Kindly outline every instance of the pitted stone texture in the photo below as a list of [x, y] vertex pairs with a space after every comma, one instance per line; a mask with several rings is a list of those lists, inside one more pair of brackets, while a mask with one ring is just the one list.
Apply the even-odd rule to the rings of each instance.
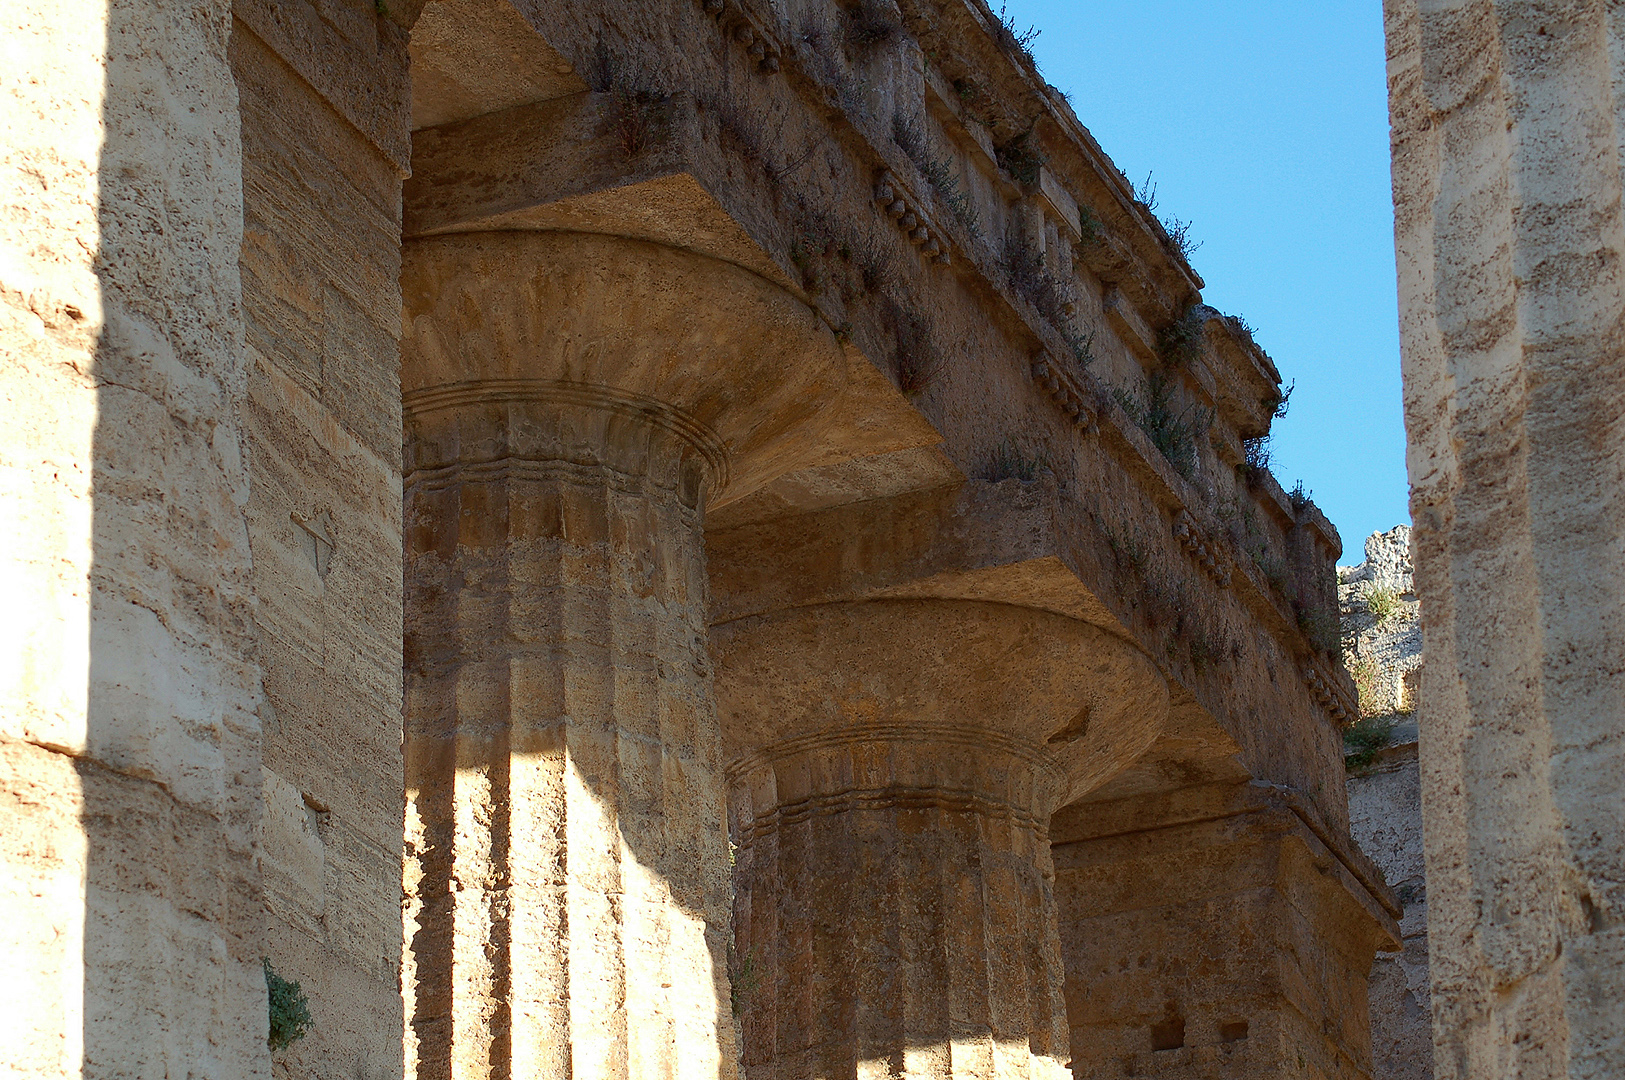
[[1618, 779], [1625, 774], [1625, 602], [1625, 485], [1620, 402], [1625, 396], [1625, 299], [1619, 58], [1625, 49], [1625, 11], [1591, 0], [1442, 4], [1387, 0], [1387, 19], [1402, 336], [1417, 593], [1426, 611], [1422, 770], [1437, 1076], [1444, 1078], [1599, 1078], [1625, 1075], [1625, 824]]
[[1067, 1032], [1060, 996], [1063, 974], [1056, 931], [1046, 812], [1063, 777], [1053, 762], [991, 731], [861, 731], [798, 741], [733, 766], [733, 829], [737, 839], [734, 988], [744, 1024], [746, 1074], [752, 1078], [893, 1077], [1058, 1080], [1066, 1076]]
[[407, 421], [407, 682], [409, 1059], [419, 1078], [506, 1076], [604, 1078], [729, 1076], [738, 1067], [726, 965], [728, 868], [719, 739], [705, 632], [707, 586], [701, 516], [707, 503], [827, 456], [817, 417], [846, 390], [846, 359], [819, 317], [788, 293], [731, 264], [642, 242], [571, 233], [460, 236], [412, 243], [403, 284], [409, 324], [402, 372]]
[[1167, 714], [1167, 688], [1147, 659], [1124, 640], [1064, 616], [1002, 604], [944, 599], [823, 604], [741, 619], [713, 628], [719, 700], [729, 757], [731, 829], [737, 843], [734, 988], [744, 1016], [746, 1072], [753, 1077], [1059, 1078], [1069, 1056], [1046, 822], [1058, 805], [1121, 769], [1155, 739]]
[[1361, 582], [1369, 582], [1372, 588], [1381, 589], [1400, 594], [1411, 594], [1413, 571], [1409, 545], [1411, 531], [1409, 526], [1401, 524], [1386, 532], [1373, 533], [1364, 542], [1364, 561], [1356, 566], [1339, 569], [1339, 585], [1349, 585]]
[[[1388, 741], [1368, 766], [1348, 776], [1351, 839], [1377, 863], [1403, 906], [1401, 952], [1379, 954], [1372, 970], [1370, 1002], [1374, 1075], [1381, 1080], [1429, 1080], [1433, 1073], [1433, 1044], [1430, 1011], [1426, 894], [1418, 748], [1420, 717], [1388, 716], [1413, 711], [1423, 664], [1420, 606], [1414, 599], [1408, 525], [1367, 537], [1364, 563], [1339, 569], [1339, 590], [1345, 637], [1345, 662], [1355, 669], [1364, 712], [1393, 725]], [[1384, 592], [1390, 609], [1381, 621], [1372, 616], [1372, 590]]]
[[1152, 663], [1132, 643], [1091, 624], [1046, 611], [993, 602], [913, 599], [820, 604], [735, 620], [713, 628], [712, 643], [719, 667], [719, 692], [729, 759], [739, 760], [795, 739], [846, 730], [926, 727], [992, 731], [1043, 756], [1058, 773], [1045, 814], [1085, 793], [1141, 754], [1155, 740], [1167, 716], [1169, 688]]
[[[267, 812], [261, 839], [267, 915], [266, 953], [280, 975], [299, 981], [317, 1022], [309, 1034], [274, 1055], [284, 1080], [315, 1080], [334, 1071], [368, 1080], [400, 1075], [401, 1066], [401, 516], [399, 356], [399, 172], [366, 133], [336, 118], [348, 109], [323, 95], [358, 46], [380, 60], [403, 59], [396, 36], [359, 4], [336, 19], [299, 19], [301, 3], [248, 1], [237, 6], [230, 55], [239, 93], [243, 145], [244, 239], [240, 255], [249, 377], [242, 415], [250, 474], [247, 514], [253, 557], [256, 639], [265, 685], [264, 777]], [[390, 83], [404, 87], [405, 72], [381, 62], [365, 79], [386, 100]], [[328, 75], [309, 83], [300, 73]]]
[[[0, 938], [0, 959], [9, 971], [28, 974], [0, 984], [0, 1073], [6, 1079], [77, 1077], [83, 1060], [84, 884], [88, 844], [81, 820], [83, 802], [73, 749], [87, 742], [94, 497], [91, 480], [99, 394], [91, 372], [102, 313], [95, 254], [107, 23], [58, 0], [7, 5], [0, 35], [27, 35], [28, 43], [0, 72], [0, 105], [8, 119], [0, 141], [0, 359], [0, 433], [5, 449], [0, 459], [0, 581], [10, 612], [0, 625]], [[70, 305], [86, 319], [83, 328], [66, 311]]]
[[1394, 739], [1368, 772], [1348, 780], [1352, 838], [1379, 865], [1405, 910], [1400, 923], [1403, 951], [1378, 954], [1372, 973], [1370, 1001], [1374, 1074], [1379, 1080], [1428, 1080], [1433, 1074], [1433, 1048], [1429, 985], [1426, 884], [1416, 727], [1414, 721], [1396, 729]]
[[0, 31], [9, 46], [0, 87], [0, 390], [7, 404], [0, 439], [0, 497], [6, 510], [0, 576], [9, 607], [0, 679], [1, 829], [0, 956], [14, 975], [0, 993], [0, 1075], [33, 1077], [268, 1076], [255, 837], [259, 808], [259, 671], [253, 659], [244, 460], [238, 414], [245, 378], [236, 258], [241, 236], [240, 154], [234, 89], [227, 60], [231, 5], [208, 0], [181, 8], [136, 0], [86, 5], [24, 1], [5, 5]]

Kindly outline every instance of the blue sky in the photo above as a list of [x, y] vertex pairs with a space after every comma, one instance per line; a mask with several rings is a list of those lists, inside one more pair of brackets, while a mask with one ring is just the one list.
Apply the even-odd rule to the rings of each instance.
[[1380, 0], [1140, 0], [1131, 4], [1084, 0], [1009, 0], [1008, 13], [1020, 28], [1039, 28], [1033, 47], [1045, 77], [1070, 95], [1077, 113], [1105, 150], [1136, 184], [1152, 171], [1162, 214], [1189, 220], [1200, 248], [1192, 258], [1213, 307], [1246, 317], [1288, 381], [1297, 381], [1289, 416], [1275, 425], [1275, 474], [1288, 489], [1300, 478], [1343, 535], [1345, 564], [1360, 561], [1364, 536], [1408, 520], [1401, 405], [1383, 38]]

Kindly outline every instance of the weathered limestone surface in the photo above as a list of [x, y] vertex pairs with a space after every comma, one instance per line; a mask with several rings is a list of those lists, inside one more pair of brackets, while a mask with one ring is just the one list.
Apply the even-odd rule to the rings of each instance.
[[[407, 125], [404, 33], [362, 7], [329, 7], [321, 20], [302, 2], [237, 4], [230, 52], [242, 116], [244, 229], [241, 257], [248, 382], [241, 408], [251, 478], [247, 514], [252, 547], [258, 653], [265, 675], [262, 860], [268, 921], [265, 951], [281, 976], [299, 981], [311, 1004], [315, 1028], [276, 1057], [285, 1076], [322, 1076], [334, 1069], [368, 1080], [398, 1075], [401, 1069], [400, 924], [401, 808], [401, 496], [398, 356], [400, 191]], [[333, 82], [359, 56], [369, 59], [382, 105], [360, 114], [355, 87]]]
[[1433, 1074], [1433, 1047], [1427, 952], [1427, 906], [1418, 744], [1422, 719], [1415, 709], [1423, 662], [1420, 610], [1414, 595], [1407, 525], [1367, 537], [1363, 563], [1338, 569], [1346, 655], [1360, 693], [1363, 723], [1375, 745], [1356, 748], [1348, 783], [1352, 838], [1378, 865], [1404, 908], [1400, 923], [1404, 947], [1399, 953], [1379, 954], [1372, 971], [1370, 998], [1374, 1075], [1395, 1080], [1429, 1080]]
[[32, 22], [55, 24], [33, 36], [31, 53], [0, 72], [0, 101], [12, 119], [0, 161], [0, 381], [6, 403], [0, 476], [6, 508], [0, 574], [15, 607], [5, 622], [0, 734], [0, 953], [10, 971], [38, 972], [38, 979], [14, 978], [0, 990], [0, 1069], [7, 1077], [75, 1075], [82, 1060], [83, 1000], [84, 875], [88, 845], [80, 817], [83, 802], [76, 757], [65, 748], [84, 745], [93, 543], [91, 483], [97, 400], [92, 370], [97, 333], [79, 330], [65, 305], [100, 321], [100, 293], [95, 264], [97, 174], [107, 41], [106, 18], [64, 20], [58, 3], [6, 6], [2, 33], [20, 36]]
[[1373, 718], [1413, 713], [1420, 687], [1422, 658], [1422, 630], [1419, 604], [1414, 593], [1409, 526], [1400, 525], [1386, 533], [1376, 533], [1366, 539], [1362, 564], [1338, 568], [1338, 592], [1343, 631], [1345, 663], [1356, 682], [1362, 714]]
[[[1281, 400], [1281, 376], [1241, 324], [1201, 304], [1201, 278], [982, 1], [240, 0], [231, 8], [111, 2], [107, 20], [18, 0], [3, 15], [8, 41], [4, 251], [6, 582], [19, 599], [0, 739], [5, 958], [42, 979], [0, 1010], [4, 1068], [21, 1075], [380, 1077], [937, 1077], [1169, 1074], [1367, 1073], [1363, 973], [1398, 907], [1349, 843], [1339, 727], [1357, 705], [1336, 650], [1336, 530], [1248, 462]], [[269, 1057], [261, 955], [308, 994], [314, 1031]], [[1191, 982], [1174, 938], [1224, 962]], [[1175, 895], [1179, 864], [1204, 867], [1200, 898]], [[1154, 978], [1123, 978], [1137, 940]], [[1167, 1048], [1171, 999], [1191, 1034]], [[1155, 872], [1137, 907], [1120, 883]]]
[[1381, 867], [1384, 877], [1395, 890], [1404, 910], [1399, 924], [1404, 948], [1398, 953], [1379, 953], [1371, 974], [1370, 1006], [1375, 1076], [1397, 1080], [1426, 1080], [1433, 1076], [1433, 1047], [1428, 964], [1427, 906], [1417, 722], [1413, 720], [1398, 723], [1389, 742], [1366, 772], [1349, 778], [1351, 831], [1356, 843]]
[[0, 956], [11, 974], [0, 993], [0, 1072], [13, 1076], [267, 1076], [261, 900], [254, 836], [259, 817], [259, 672], [253, 657], [244, 442], [235, 408], [246, 384], [237, 261], [242, 214], [237, 98], [226, 56], [231, 14], [223, 3], [174, 6], [130, 0], [90, 6], [24, 1], [0, 9], [7, 58], [0, 75], [0, 373], [6, 402], [0, 497], [6, 503], [2, 582], [9, 603], [0, 698]]
[[[410, 489], [408, 765], [407, 982], [411, 1054], [419, 1076], [730, 1076], [734, 1056], [726, 986], [727, 851], [723, 840], [719, 749], [704, 646], [705, 581], [695, 498], [706, 481], [689, 445], [657, 422], [641, 423], [614, 398], [557, 400], [544, 389], [471, 397], [461, 407], [413, 399]], [[614, 431], [591, 464], [572, 460], [572, 433]]]
[[1614, 1077], [1625, 1073], [1625, 825], [1619, 779], [1625, 772], [1622, 678], [1625, 487], [1620, 486], [1625, 358], [1622, 335], [1621, 103], [1618, 72], [1625, 36], [1617, 7], [1592, 2], [1437, 4], [1390, 0], [1387, 6], [1397, 222], [1416, 587], [1424, 611], [1427, 666], [1422, 685], [1422, 771], [1437, 1076], [1444, 1077]]

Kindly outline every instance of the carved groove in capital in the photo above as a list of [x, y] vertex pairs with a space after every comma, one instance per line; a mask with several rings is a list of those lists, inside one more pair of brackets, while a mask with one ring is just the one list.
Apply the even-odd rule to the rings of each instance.
[[[746, 838], [793, 823], [854, 810], [935, 809], [1007, 820], [1047, 840], [1048, 819], [1067, 783], [1067, 775], [1052, 752], [999, 732], [972, 727], [876, 725], [817, 732], [784, 741], [734, 759], [726, 770], [731, 787], [756, 805], [748, 822], [740, 821], [741, 836]], [[818, 791], [781, 800], [778, 773], [814, 776]]]
[[543, 379], [506, 379], [473, 381], [430, 387], [402, 393], [403, 410], [411, 418], [472, 406], [519, 404], [535, 404], [604, 411], [623, 418], [638, 420], [674, 435], [706, 461], [712, 484], [717, 491], [727, 486], [730, 462], [721, 436], [684, 412], [653, 398], [602, 385]]
[[[601, 490], [651, 499], [655, 498], [645, 477], [628, 475], [600, 465], [585, 465], [554, 459], [534, 459], [509, 456], [491, 460], [445, 466], [439, 469], [415, 470], [406, 477], [408, 509], [415, 509], [418, 498], [465, 486], [506, 485], [555, 488], [561, 485]], [[670, 498], [665, 510], [693, 528], [700, 528], [700, 516], [697, 510], [675, 498]]]
[[[709, 480], [709, 499], [737, 499], [787, 473], [871, 451], [891, 436], [845, 435], [838, 408], [852, 392], [848, 356], [821, 314], [780, 286], [731, 263], [660, 244], [600, 234], [526, 231], [458, 234], [414, 240], [403, 248], [402, 386], [412, 411], [432, 404], [442, 388], [467, 384], [505, 388], [494, 399], [474, 390], [457, 409], [535, 406], [534, 391], [568, 397], [589, 386], [595, 401], [553, 402], [548, 407], [613, 409], [643, 415], [693, 443], [693, 453], [715, 470], [726, 446], [726, 468]], [[501, 401], [507, 391], [527, 400]]]
[[944, 725], [875, 724], [818, 731], [788, 739], [738, 757], [727, 767], [730, 780], [736, 781], [750, 771], [779, 759], [805, 752], [862, 742], [908, 745], [927, 752], [932, 747], [964, 747], [1009, 755], [1042, 772], [1051, 773], [1058, 783], [1064, 781], [1065, 775], [1054, 754], [1027, 741], [985, 728]]
[[1021, 760], [1056, 801], [1031, 811], [1046, 814], [1104, 780], [1150, 747], [1167, 715], [1169, 690], [1154, 666], [1138, 649], [1092, 625], [1045, 611], [980, 601], [889, 599], [810, 605], [736, 619], [711, 627], [712, 647], [718, 666], [719, 706], [736, 770], [752, 768], [753, 755], [798, 752], [830, 742], [880, 740], [899, 747], [928, 742], [939, 755], [952, 747], [960, 759], [994, 751]]
[[820, 818], [857, 811], [938, 810], [954, 814], [972, 814], [986, 819], [1004, 821], [1032, 832], [1038, 841], [1048, 843], [1047, 820], [1010, 804], [989, 799], [964, 789], [943, 787], [889, 788], [855, 789], [808, 797], [798, 802], [781, 805], [741, 827], [740, 842], [745, 845], [776, 830]]

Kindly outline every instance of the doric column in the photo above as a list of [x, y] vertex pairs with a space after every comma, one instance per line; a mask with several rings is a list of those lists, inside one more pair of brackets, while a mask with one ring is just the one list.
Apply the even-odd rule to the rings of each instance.
[[719, 737], [706, 643], [702, 508], [724, 486], [796, 460], [783, 441], [840, 387], [840, 349], [808, 309], [749, 273], [701, 257], [608, 237], [507, 234], [424, 242], [408, 249], [407, 446], [407, 974], [410, 1070], [430, 1078], [705, 1078], [733, 1076], [737, 1054], [726, 971], [729, 869]]
[[1267, 785], [1223, 783], [1142, 797], [1068, 806], [1051, 821], [1075, 1078], [1085, 1080], [1149, 1077], [1231, 1080], [1264, 1076], [1357, 1080], [1372, 1077], [1367, 982], [1375, 951], [1398, 946], [1394, 912], [1385, 909], [1380, 871], [1321, 821], [1308, 800]]
[[1531, 1080], [1625, 1076], [1625, 821], [1619, 783], [1625, 771], [1625, 496], [1621, 403], [1625, 396], [1625, 95], [1621, 95], [1625, 8], [1592, 0], [1493, 0], [1470, 4], [1386, 0], [1394, 201], [1415, 588], [1423, 612], [1427, 671], [1420, 686], [1420, 794], [1426, 855], [1432, 1022], [1438, 1080], [1508, 1077]]
[[1060, 615], [996, 604], [935, 600], [832, 604], [740, 620], [712, 631], [729, 765], [736, 872], [734, 986], [743, 1018], [747, 1074], [752, 1078], [1064, 1078], [1069, 1057], [1047, 825], [1054, 808], [1135, 757], [1155, 735], [1167, 710], [1167, 690], [1148, 661], [1122, 640]]

